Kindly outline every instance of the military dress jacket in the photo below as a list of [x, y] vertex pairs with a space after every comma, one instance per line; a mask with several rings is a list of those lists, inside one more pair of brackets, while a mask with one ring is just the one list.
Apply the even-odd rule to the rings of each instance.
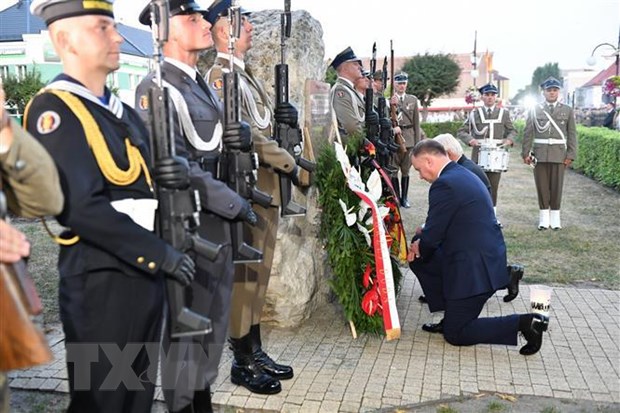
[[569, 106], [561, 103], [556, 103], [552, 115], [544, 104], [537, 105], [527, 114], [521, 155], [525, 159], [531, 151], [539, 162], [558, 163], [562, 163], [567, 159], [575, 160], [577, 149], [576, 126], [575, 118], [573, 109]]
[[365, 124], [365, 108], [364, 97], [355, 90], [354, 86], [349, 80], [338, 77], [330, 92], [330, 102], [336, 118], [339, 131], [342, 136], [346, 136], [360, 132], [363, 132]]
[[[237, 217], [245, 201], [223, 181], [219, 179], [219, 160], [222, 146], [221, 142], [223, 109], [217, 95], [211, 89], [203, 90], [196, 81], [180, 68], [166, 61], [161, 69], [164, 86], [168, 87], [171, 101], [184, 100], [185, 106], [180, 102], [171, 104], [173, 123], [172, 127], [175, 145], [176, 154], [187, 159], [190, 167], [190, 181], [192, 188], [199, 190], [202, 212], [214, 214], [226, 220], [231, 220]], [[148, 91], [154, 84], [154, 73], [150, 73], [136, 88], [136, 108], [144, 122], [148, 122], [149, 110]], [[206, 238], [213, 241], [230, 243], [228, 225], [222, 226], [218, 225], [206, 233]], [[181, 125], [180, 111], [185, 109], [196, 134], [188, 134]]]
[[400, 99], [397, 107], [398, 111], [398, 120], [402, 135], [405, 140], [405, 144], [407, 148], [411, 148], [421, 140], [421, 135], [419, 109], [419, 101], [417, 97], [409, 94], [405, 94], [402, 100]]
[[[258, 177], [256, 187], [260, 190], [272, 196], [272, 206], [280, 206], [280, 188], [278, 171], [287, 174], [292, 172], [295, 166], [295, 159], [272, 138], [272, 104], [261, 82], [256, 79], [242, 61], [234, 59], [234, 71], [240, 74], [241, 115], [241, 119], [251, 125], [253, 145], [259, 159]], [[223, 99], [223, 74], [229, 72], [230, 65], [228, 56], [222, 53], [218, 53], [214, 65], [208, 72], [206, 76], [208, 84], [212, 86], [222, 101]]]
[[509, 114], [508, 110], [495, 106], [491, 111], [490, 115], [487, 114], [486, 108], [480, 107], [473, 109], [457, 132], [457, 138], [461, 140], [468, 145], [473, 138], [480, 141], [488, 139], [492, 139], [492, 143], [496, 146], [502, 145], [502, 140], [507, 139], [514, 141], [517, 134]]
[[[138, 224], [127, 214], [119, 211], [112, 206], [113, 201], [137, 199], [151, 201], [154, 197], [144, 169], [150, 162], [147, 131], [137, 113], [105, 89], [111, 98], [109, 104], [105, 105], [81, 84], [65, 75], [59, 75], [55, 80], [32, 99], [26, 114], [25, 123], [27, 129], [47, 150], [55, 161], [65, 198], [64, 208], [56, 218], [59, 223], [70, 229], [62, 234], [65, 238], [79, 235], [79, 241], [72, 245], [61, 246], [58, 265], [61, 278], [100, 270], [117, 270], [129, 276], [148, 276], [158, 273], [165, 256], [167, 244], [152, 231]], [[74, 105], [70, 106], [52, 91], [64, 91], [81, 103], [94, 120], [87, 123], [91, 137], [93, 130], [103, 136], [104, 150], [110, 154], [109, 159], [100, 159], [100, 166], [87, 140], [87, 132], [76, 114]], [[105, 177], [102, 168], [126, 171], [131, 166], [137, 172], [133, 178], [120, 177], [116, 183]], [[131, 146], [136, 153], [131, 157], [135, 160], [130, 163], [127, 146]], [[138, 163], [137, 157], [142, 157], [143, 168]]]
[[27, 132], [11, 120], [12, 133], [14, 137], [13, 142], [7, 152], [0, 154], [0, 177], [2, 181], [0, 188], [5, 194], [7, 199], [8, 209], [17, 215], [31, 218], [36, 217], [59, 214], [62, 210], [64, 199], [56, 167], [48, 152]]

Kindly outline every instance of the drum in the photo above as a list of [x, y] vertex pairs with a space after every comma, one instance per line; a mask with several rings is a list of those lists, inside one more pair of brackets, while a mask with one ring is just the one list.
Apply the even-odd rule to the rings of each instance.
[[486, 146], [482, 146], [479, 153], [478, 162], [479, 166], [486, 172], [503, 172], [508, 170], [509, 154], [506, 148]]

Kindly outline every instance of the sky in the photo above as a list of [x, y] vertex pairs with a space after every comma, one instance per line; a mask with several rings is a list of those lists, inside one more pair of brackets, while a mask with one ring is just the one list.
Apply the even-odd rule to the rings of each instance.
[[[477, 30], [477, 51], [479, 56], [487, 50], [494, 53], [493, 68], [503, 76], [509, 78], [511, 94], [529, 84], [535, 69], [548, 63], [558, 63], [561, 69], [603, 69], [614, 63], [614, 57], [609, 57], [620, 44], [620, 0], [378, 0], [292, 0], [292, 10], [304, 9], [320, 22], [323, 28], [326, 59], [331, 59], [349, 45], [359, 57], [370, 57], [373, 42], [377, 42], [377, 57], [389, 56], [390, 39], [394, 43], [395, 56], [410, 56], [427, 53], [473, 53], [474, 39]], [[137, 16], [148, 0], [115, 0], [115, 13], [118, 20], [125, 24], [140, 27]], [[282, 9], [284, 0], [245, 0], [238, 3], [248, 10]], [[599, 43], [611, 43], [614, 47], [602, 46], [596, 50], [597, 63], [593, 68], [585, 62]], [[207, 8], [211, 1], [197, 1]]]

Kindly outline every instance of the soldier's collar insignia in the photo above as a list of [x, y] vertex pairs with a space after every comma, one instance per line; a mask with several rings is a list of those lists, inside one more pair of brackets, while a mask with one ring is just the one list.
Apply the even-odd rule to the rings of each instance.
[[141, 95], [139, 99], [138, 105], [141, 110], [148, 110], [149, 106], [148, 96], [146, 95]]
[[46, 111], [41, 114], [37, 120], [36, 125], [37, 130], [39, 134], [47, 134], [51, 133], [57, 129], [60, 125], [61, 121], [60, 117], [57, 112], [53, 111]]
[[221, 90], [223, 86], [223, 80], [221, 79], [217, 79], [212, 83], [212, 87], [216, 90]]
[[343, 91], [337, 91], [336, 94], [338, 98], [343, 98], [345, 95]]

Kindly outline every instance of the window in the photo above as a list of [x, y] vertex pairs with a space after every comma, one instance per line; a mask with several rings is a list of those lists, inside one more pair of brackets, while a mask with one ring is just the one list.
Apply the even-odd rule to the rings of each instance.
[[17, 64], [16, 69], [17, 78], [21, 80], [25, 78], [27, 75], [27, 66], [25, 65], [18, 65]]

